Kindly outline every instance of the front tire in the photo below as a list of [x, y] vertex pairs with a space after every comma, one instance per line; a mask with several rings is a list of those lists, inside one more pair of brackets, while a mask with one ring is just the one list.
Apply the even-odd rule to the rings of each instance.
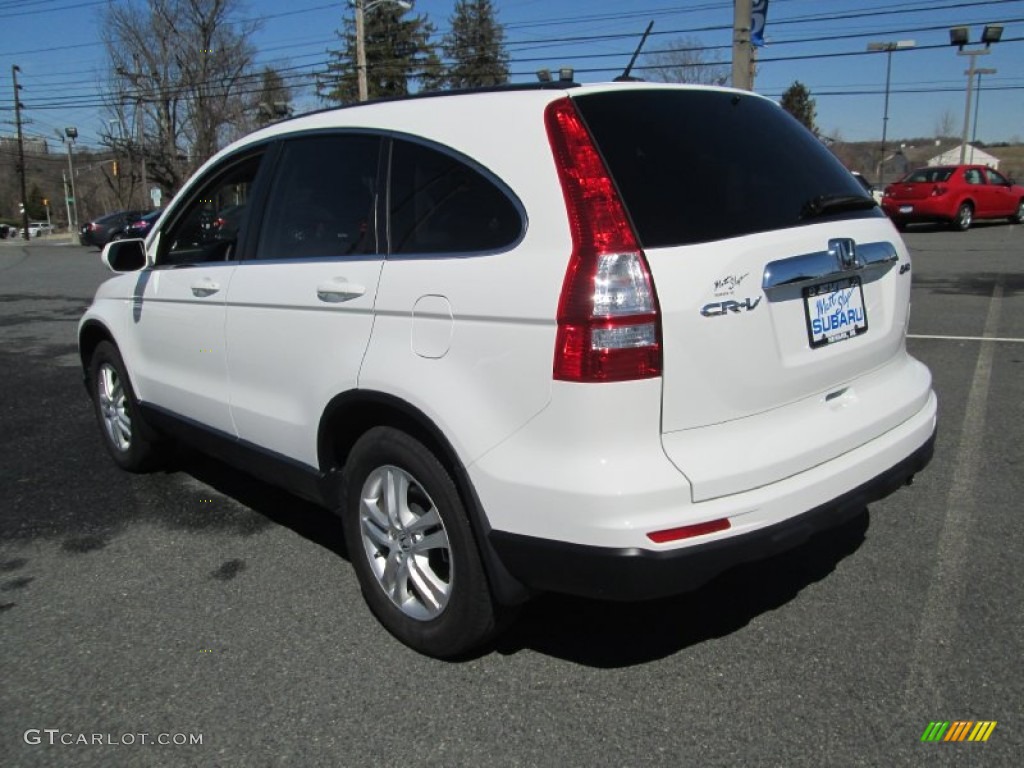
[[116, 347], [107, 340], [97, 344], [89, 364], [89, 383], [95, 411], [104, 445], [115, 462], [123, 469], [134, 472], [144, 472], [152, 469], [160, 463], [160, 447], [143, 421], [135, 396], [122, 359]]
[[953, 228], [958, 231], [967, 231], [971, 226], [973, 218], [973, 206], [967, 202], [963, 202], [960, 206], [952, 223]]
[[425, 655], [441, 658], [459, 657], [483, 645], [497, 631], [497, 611], [464, 505], [450, 474], [430, 450], [412, 436], [391, 427], [375, 427], [356, 441], [344, 470], [343, 524], [349, 553], [366, 602], [381, 624], [404, 644]]
[[1024, 198], [1019, 203], [1017, 209], [1015, 213], [1011, 218], [1011, 222], [1018, 224], [1024, 224]]

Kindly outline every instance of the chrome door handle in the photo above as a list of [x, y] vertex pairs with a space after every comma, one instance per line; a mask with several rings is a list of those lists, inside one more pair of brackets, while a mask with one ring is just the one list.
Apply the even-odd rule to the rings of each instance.
[[317, 296], [320, 301], [331, 303], [338, 303], [360, 297], [366, 293], [366, 287], [355, 283], [351, 283], [344, 278], [338, 277], [322, 283], [317, 286]]
[[191, 285], [191, 290], [194, 296], [202, 298], [207, 297], [216, 293], [220, 290], [220, 284], [208, 278], [201, 278]]

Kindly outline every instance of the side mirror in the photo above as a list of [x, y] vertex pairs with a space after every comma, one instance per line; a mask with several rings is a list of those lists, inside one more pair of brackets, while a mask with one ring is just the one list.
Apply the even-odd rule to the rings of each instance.
[[113, 273], [128, 273], [140, 270], [146, 265], [145, 241], [141, 239], [113, 240], [105, 246], [101, 255], [101, 260]]

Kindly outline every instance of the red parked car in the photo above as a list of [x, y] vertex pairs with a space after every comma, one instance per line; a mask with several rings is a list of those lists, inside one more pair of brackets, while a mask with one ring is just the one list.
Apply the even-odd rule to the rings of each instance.
[[1024, 223], [1024, 188], [991, 168], [979, 165], [930, 166], [917, 169], [885, 189], [881, 204], [887, 215], [901, 228], [909, 223], [923, 221], [947, 221], [953, 229], [966, 231], [975, 219], [1009, 218], [1016, 223]]

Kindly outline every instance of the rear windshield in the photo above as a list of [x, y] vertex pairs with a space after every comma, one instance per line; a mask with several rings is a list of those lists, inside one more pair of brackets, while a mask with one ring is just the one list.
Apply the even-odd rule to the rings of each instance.
[[948, 181], [955, 169], [942, 167], [940, 168], [927, 168], [916, 170], [903, 179], [904, 182], [926, 182], [931, 183]]
[[685, 245], [841, 218], [884, 216], [877, 208], [847, 210], [808, 218], [807, 207], [815, 199], [848, 196], [867, 196], [863, 188], [820, 141], [777, 105], [759, 97], [712, 91], [647, 90], [583, 94], [574, 99], [598, 146], [621, 193], [643, 247]]

